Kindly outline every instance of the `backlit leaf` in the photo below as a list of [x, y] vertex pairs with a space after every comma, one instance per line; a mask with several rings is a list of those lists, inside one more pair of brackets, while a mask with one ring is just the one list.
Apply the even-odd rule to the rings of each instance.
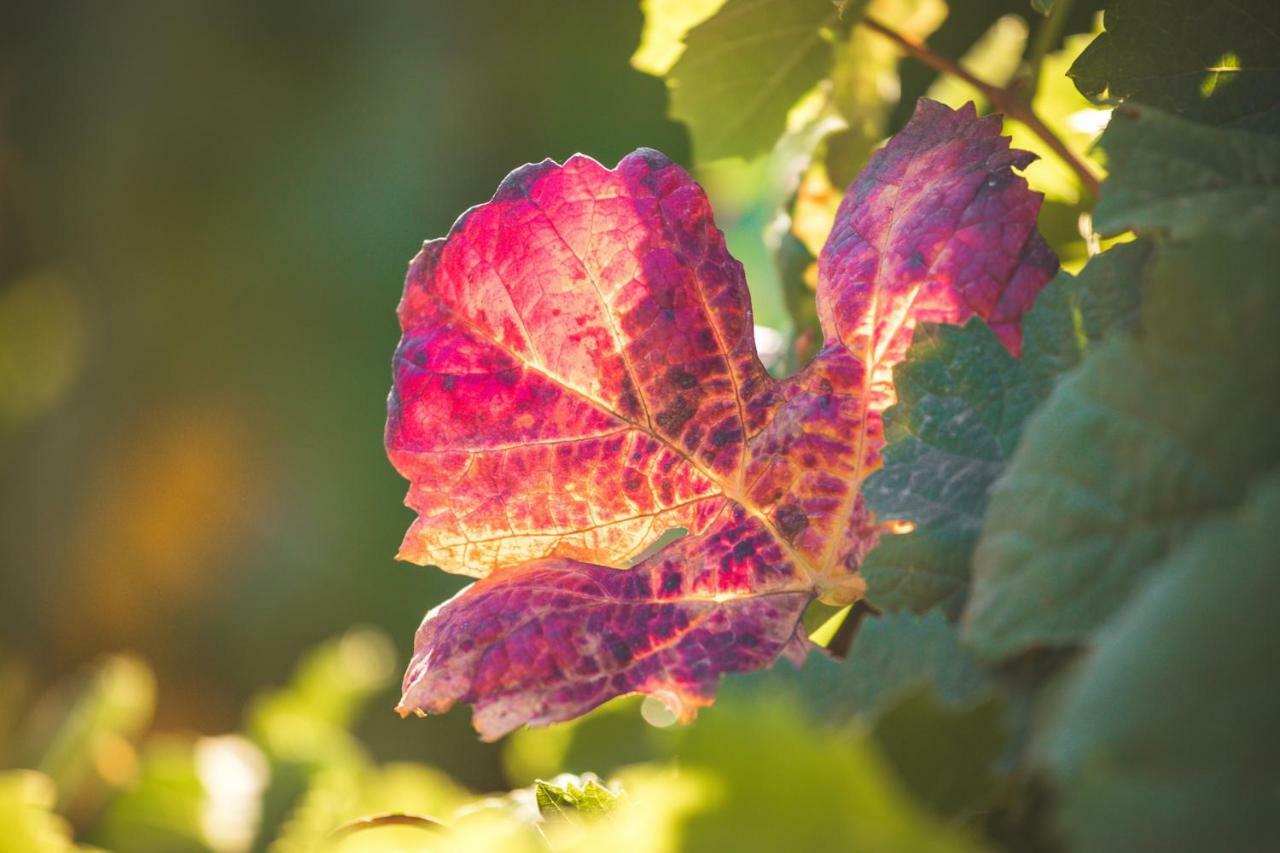
[[537, 780], [534, 785], [535, 798], [539, 811], [544, 818], [570, 817], [575, 813], [594, 815], [605, 814], [612, 810], [622, 795], [612, 790], [590, 776], [579, 780], [568, 778], [549, 781]]
[[[779, 383], [766, 374], [755, 352], [751, 307], [740, 267], [727, 253], [704, 194], [681, 169], [653, 151], [638, 151], [610, 171], [582, 156], [524, 167], [505, 180], [492, 201], [466, 213], [447, 238], [428, 243], [412, 264], [399, 312], [403, 331], [386, 427], [389, 458], [411, 482], [407, 503], [419, 512], [400, 556], [482, 578], [424, 620], [405, 681], [401, 712], [440, 713], [459, 701], [475, 705], [477, 729], [491, 739], [520, 726], [567, 719], [622, 693], [641, 692], [664, 698], [684, 720], [711, 700], [720, 674], [766, 667], [782, 653], [800, 659], [808, 647], [799, 620], [812, 597], [846, 605], [865, 589], [856, 569], [877, 535], [860, 493], [861, 483], [880, 463], [883, 411], [894, 402], [891, 369], [902, 358], [919, 321], [957, 323], [981, 315], [1010, 351], [1021, 345], [1020, 319], [1057, 266], [1034, 227], [1039, 200], [1012, 171], [1029, 160], [999, 135], [999, 121], [923, 100], [909, 125], [872, 159], [843, 201], [832, 234], [819, 259], [818, 313], [826, 344], [803, 373]], [[622, 572], [618, 570], [669, 528], [679, 526], [690, 533]]]
[[689, 124], [696, 158], [702, 162], [730, 156], [750, 157], [767, 152], [782, 134], [789, 109], [826, 74], [832, 62], [832, 47], [822, 29], [836, 22], [835, 7], [830, 0], [728, 0], [714, 15], [688, 32], [683, 53], [667, 75], [672, 116]]
[[666, 74], [684, 51], [684, 38], [690, 29], [708, 18], [723, 4], [725, 0], [642, 0], [641, 4], [645, 21], [640, 44], [631, 60], [631, 65], [638, 70], [657, 76]]

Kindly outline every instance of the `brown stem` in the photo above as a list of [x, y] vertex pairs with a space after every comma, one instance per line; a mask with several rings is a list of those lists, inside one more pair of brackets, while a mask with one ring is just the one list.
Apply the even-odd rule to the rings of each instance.
[[872, 17], [864, 15], [860, 20], [861, 24], [894, 42], [909, 55], [937, 71], [957, 77], [982, 93], [997, 111], [1024, 124], [1038, 136], [1071, 167], [1092, 197], [1097, 198], [1099, 190], [1099, 180], [1090, 167], [1071, 150], [1039, 117], [1027, 102], [1010, 89], [994, 85], [978, 78], [956, 62], [935, 52], [924, 43], [896, 31]]

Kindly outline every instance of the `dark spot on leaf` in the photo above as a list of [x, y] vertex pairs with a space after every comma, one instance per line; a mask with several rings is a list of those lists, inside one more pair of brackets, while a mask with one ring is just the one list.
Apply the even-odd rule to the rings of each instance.
[[737, 441], [739, 434], [737, 428], [732, 426], [723, 428], [712, 434], [710, 442], [713, 446], [718, 448]]
[[620, 399], [620, 407], [623, 414], [629, 417], [636, 417], [643, 411], [634, 384], [629, 375], [624, 374], [622, 380], [622, 385]]
[[456, 384], [456, 377], [451, 374], [443, 376], [442, 383], [443, 389], [447, 392], [453, 391]]
[[607, 643], [609, 651], [620, 664], [624, 665], [630, 662], [633, 656], [630, 648], [623, 640], [616, 638], [612, 638]]
[[696, 407], [690, 403], [685, 396], [677, 396], [668, 407], [657, 415], [655, 419], [658, 426], [670, 435], [678, 435], [683, 426], [691, 419], [696, 412]]
[[808, 527], [809, 520], [806, 514], [798, 507], [793, 504], [789, 504], [779, 508], [775, 514], [775, 518], [780, 530], [788, 540], [792, 540], [797, 535]]
[[676, 387], [682, 389], [688, 389], [698, 385], [698, 377], [678, 366], [673, 366], [666, 372], [666, 377], [669, 382]]

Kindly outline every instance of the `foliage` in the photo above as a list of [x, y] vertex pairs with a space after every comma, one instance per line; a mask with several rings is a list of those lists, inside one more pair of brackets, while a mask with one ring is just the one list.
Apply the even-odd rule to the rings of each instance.
[[[934, 225], [949, 233], [928, 252], [988, 272], [1009, 254], [982, 250], [1016, 225], [1015, 248], [1029, 238], [1039, 200], [1011, 172], [991, 120], [926, 105], [909, 124], [898, 106], [911, 77], [903, 57], [949, 66], [922, 41], [951, 39], [940, 2], [870, 0], [839, 5], [645, 0], [645, 41], [633, 62], [666, 80], [712, 199], [682, 169], [648, 151], [626, 157], [615, 171], [578, 158], [519, 171], [443, 241], [432, 242], [411, 268], [389, 432], [394, 462], [409, 475], [416, 522], [403, 556], [486, 577], [431, 613], [421, 629], [401, 702], [430, 710], [472, 701], [483, 732], [496, 735], [527, 722], [502, 743], [511, 791], [477, 793], [429, 765], [390, 760], [354, 734], [369, 706], [385, 705], [396, 666], [391, 644], [378, 631], [354, 631], [316, 648], [287, 686], [261, 694], [246, 708], [239, 732], [212, 736], [148, 732], [156, 686], [146, 665], [129, 656], [104, 659], [32, 700], [9, 660], [0, 662], [0, 850], [1268, 850], [1280, 800], [1272, 602], [1280, 594], [1280, 150], [1275, 5], [1264, 1], [1113, 0], [1095, 36], [1067, 0], [1034, 0], [1030, 27], [972, 10], [956, 56], [966, 78], [916, 82], [939, 97], [1018, 111], [1008, 117], [1015, 145], [1045, 156], [1023, 173], [1045, 198], [1038, 225], [1065, 267], [1015, 312], [939, 310], [917, 294], [903, 295], [897, 262], [913, 256]], [[769, 174], [751, 205], [778, 209], [772, 241], [788, 306], [791, 337], [776, 380], [756, 360], [750, 301], [709, 211], [722, 183], [715, 175]], [[1018, 213], [991, 218], [981, 240], [958, 240], [968, 199], [992, 179]], [[566, 698], [564, 671], [608, 664], [610, 682]], [[660, 700], [704, 705], [723, 674], [716, 706], [683, 727]], [[748, 458], [767, 444], [757, 482], [784, 486], [767, 498], [740, 486]], [[821, 419], [837, 388], [870, 416]], [[796, 486], [806, 475], [837, 492], [836, 511]], [[815, 553], [849, 549], [817, 576], [795, 568]], [[786, 496], [808, 498], [803, 529], [789, 531]], [[435, 723], [404, 724], [401, 737], [431, 739], [448, 730]], [[743, 172], [716, 172], [711, 157], [756, 156]], [[803, 461], [812, 425], [830, 427], [813, 463]], [[839, 442], [867, 444], [852, 465], [837, 465]], [[970, 157], [930, 158], [968, 133]], [[566, 386], [627, 416], [567, 401]], [[813, 649], [806, 660], [768, 666], [785, 649]], [[582, 455], [561, 460], [551, 444], [567, 438]], [[651, 649], [664, 658], [665, 672], [636, 663]], [[486, 338], [512, 357], [497, 370]], [[1088, 177], [1108, 171], [1096, 200]]]

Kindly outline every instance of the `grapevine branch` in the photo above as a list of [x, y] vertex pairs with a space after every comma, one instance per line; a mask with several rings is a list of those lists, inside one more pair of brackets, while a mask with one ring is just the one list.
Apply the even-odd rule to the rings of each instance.
[[1073, 169], [1088, 192], [1096, 199], [1099, 191], [1099, 180], [1090, 167], [1069, 148], [1039, 117], [1028, 102], [1013, 88], [994, 85], [977, 77], [956, 62], [935, 52], [925, 43], [900, 33], [871, 16], [864, 16], [859, 20], [861, 24], [895, 43], [905, 52], [918, 61], [940, 72], [954, 76], [980, 91], [997, 111], [1024, 124], [1038, 136]]

